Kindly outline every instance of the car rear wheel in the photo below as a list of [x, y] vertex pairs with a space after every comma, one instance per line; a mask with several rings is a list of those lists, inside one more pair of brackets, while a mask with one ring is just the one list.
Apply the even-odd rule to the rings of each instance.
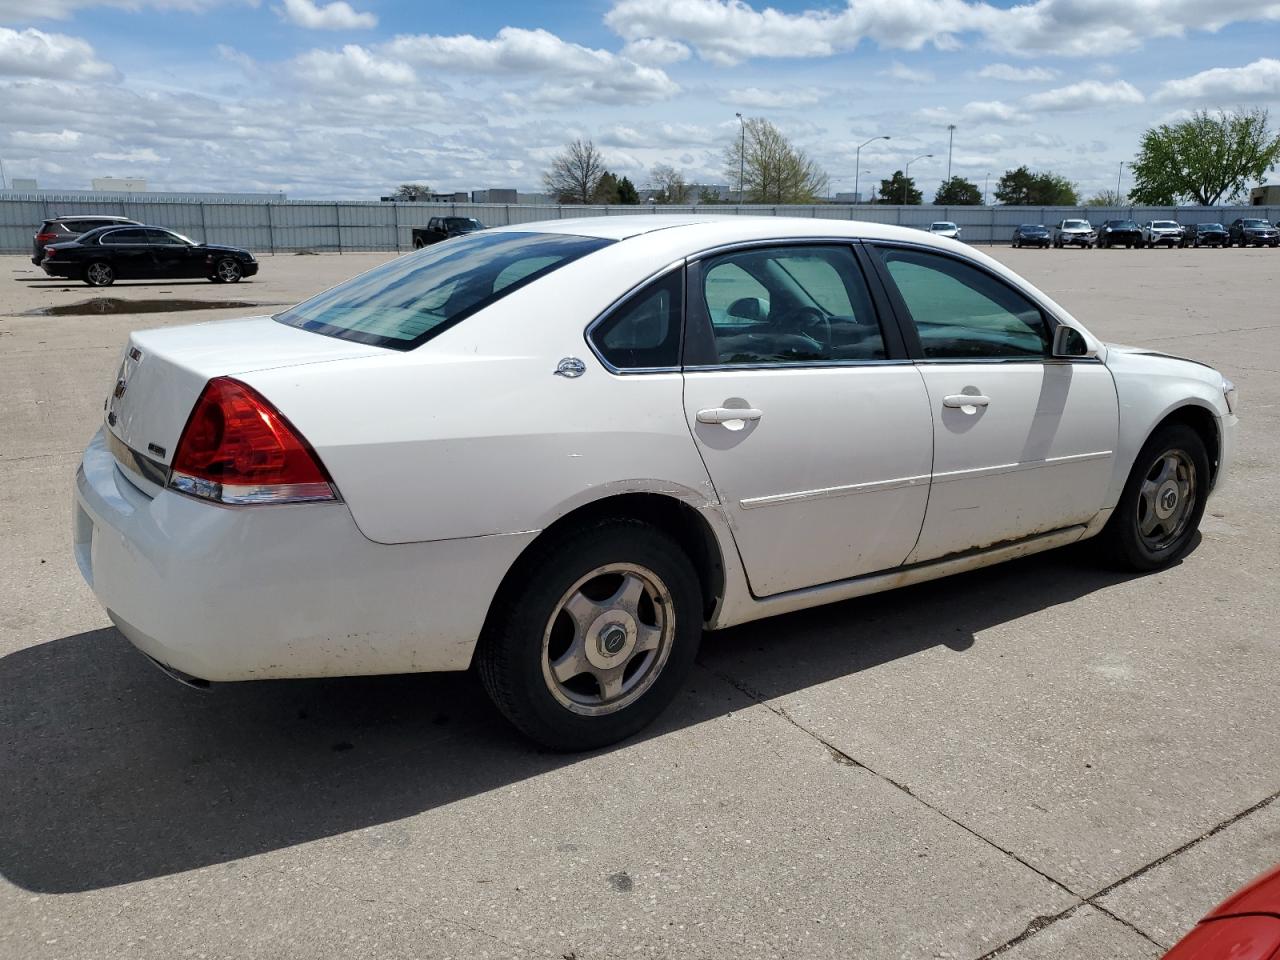
[[570, 751], [600, 747], [628, 737], [650, 723], [679, 691], [696, 655], [702, 628], [701, 594], [698, 577], [688, 557], [673, 539], [654, 527], [632, 520], [607, 520], [553, 539], [519, 564], [497, 598], [475, 655], [484, 687], [501, 712], [529, 738], [551, 749]]
[[1141, 571], [1155, 570], [1176, 562], [1190, 549], [1204, 510], [1209, 487], [1209, 460], [1204, 444], [1197, 432], [1184, 424], [1168, 424], [1157, 429], [1142, 448], [1113, 514], [1099, 538], [1109, 560], [1126, 569]]
[[96, 287], [109, 286], [113, 284], [116, 278], [114, 268], [108, 263], [101, 261], [95, 261], [87, 265], [84, 276], [84, 282], [88, 285]]
[[214, 283], [238, 283], [242, 276], [242, 271], [238, 262], [230, 258], [223, 258], [216, 262], [213, 273], [210, 278]]

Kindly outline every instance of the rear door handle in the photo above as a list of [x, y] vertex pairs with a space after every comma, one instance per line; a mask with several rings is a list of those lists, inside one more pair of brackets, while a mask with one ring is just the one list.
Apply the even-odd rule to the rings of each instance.
[[696, 418], [699, 423], [710, 424], [723, 424], [736, 421], [759, 421], [763, 415], [761, 410], [752, 408], [726, 408], [722, 407], [705, 409], [697, 411]]
[[989, 397], [981, 395], [975, 395], [962, 394], [958, 395], [950, 395], [943, 398], [943, 407], [954, 408], [962, 408], [967, 406], [978, 407], [985, 407], [989, 405], [990, 401]]

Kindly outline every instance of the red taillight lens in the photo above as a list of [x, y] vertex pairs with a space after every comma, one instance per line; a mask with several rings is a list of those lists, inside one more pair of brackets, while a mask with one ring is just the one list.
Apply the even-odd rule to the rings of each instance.
[[56, 251], [53, 247], [45, 247], [45, 259], [50, 259], [54, 258]]
[[45, 244], [56, 239], [57, 234], [53, 232], [41, 232], [36, 235], [35, 239], [37, 243]]
[[173, 462], [169, 485], [181, 492], [224, 503], [237, 504], [285, 503], [337, 499], [334, 487], [313, 449], [292, 426], [265, 398], [243, 383], [225, 376], [209, 381], [196, 404], [179, 441]]

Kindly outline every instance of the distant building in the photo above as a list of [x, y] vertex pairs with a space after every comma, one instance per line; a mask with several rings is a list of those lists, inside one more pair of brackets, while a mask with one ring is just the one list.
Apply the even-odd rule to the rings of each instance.
[[476, 190], [471, 192], [471, 203], [492, 203], [515, 204], [519, 202], [516, 189], [494, 188]]
[[106, 177], [102, 178], [93, 178], [91, 182], [92, 191], [101, 192], [124, 193], [140, 193], [147, 192], [147, 184], [145, 179], [139, 178], [125, 178]]
[[1280, 205], [1280, 185], [1267, 185], [1253, 188], [1250, 193], [1250, 204], [1256, 206], [1265, 206]]

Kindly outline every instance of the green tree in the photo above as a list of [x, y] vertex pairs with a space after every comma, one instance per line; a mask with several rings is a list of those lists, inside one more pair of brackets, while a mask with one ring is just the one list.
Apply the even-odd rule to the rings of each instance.
[[729, 183], [738, 183], [741, 168], [745, 202], [778, 204], [813, 203], [826, 192], [828, 177], [815, 161], [790, 142], [777, 127], [764, 118], [745, 119], [742, 131], [735, 133], [723, 159]]
[[1064, 177], [1050, 172], [1032, 172], [1025, 165], [1013, 170], [1005, 171], [993, 194], [1000, 203], [1008, 205], [1076, 206], [1080, 203], [1075, 185]]
[[416, 201], [429, 200], [432, 192], [428, 185], [416, 183], [406, 183], [398, 186], [396, 190], [392, 195], [395, 200], [412, 202]]
[[923, 201], [923, 193], [916, 187], [914, 178], [906, 177], [901, 170], [894, 172], [891, 178], [880, 180], [879, 199], [873, 202], [883, 204], [897, 204], [920, 205]]
[[1270, 133], [1268, 111], [1262, 108], [1231, 113], [1199, 111], [1186, 121], [1149, 128], [1143, 135], [1138, 156], [1131, 167], [1135, 183], [1129, 195], [1135, 203], [1167, 207], [1185, 199], [1206, 206], [1239, 198], [1251, 180], [1261, 180], [1266, 172], [1280, 160], [1280, 136]]
[[1118, 207], [1125, 205], [1125, 198], [1119, 193], [1113, 190], [1102, 190], [1085, 200], [1085, 205], [1095, 207]]
[[635, 205], [639, 203], [639, 197], [638, 192], [632, 181], [625, 176], [617, 181], [617, 203], [625, 205]]
[[980, 205], [983, 199], [981, 191], [977, 185], [961, 177], [957, 176], [941, 183], [935, 195], [934, 204], [939, 205]]
[[600, 178], [593, 195], [593, 203], [610, 205], [618, 203], [618, 178], [612, 173], [606, 170]]
[[650, 170], [650, 177], [653, 185], [656, 202], [660, 204], [685, 204], [689, 198], [690, 189], [681, 172], [667, 164], [657, 164]]
[[592, 203], [598, 185], [605, 172], [602, 155], [590, 140], [578, 138], [568, 144], [562, 152], [553, 158], [550, 169], [543, 174], [543, 181], [549, 193], [556, 197], [559, 203]]
[[706, 205], [712, 205], [722, 203], [719, 193], [714, 189], [710, 187], [702, 187], [699, 192], [698, 203]]

